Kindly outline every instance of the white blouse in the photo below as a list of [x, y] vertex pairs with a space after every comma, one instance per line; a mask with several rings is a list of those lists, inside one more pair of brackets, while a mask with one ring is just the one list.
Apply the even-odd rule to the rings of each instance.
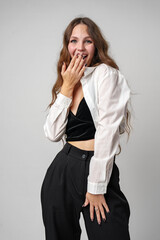
[[[90, 160], [89, 172], [87, 186], [87, 192], [94, 194], [103, 194], [107, 192], [107, 187], [112, 173], [114, 157], [118, 149], [120, 132], [123, 132], [126, 122], [126, 110], [127, 104], [130, 98], [130, 89], [125, 78], [120, 71], [103, 63], [95, 67], [86, 67], [84, 74], [80, 81], [81, 81], [84, 97], [89, 108], [95, 125], [96, 130], [94, 138], [94, 154]], [[72, 99], [59, 92], [55, 101], [49, 110], [44, 126], [45, 137], [54, 142], [60, 141], [61, 139], [66, 143], [66, 136], [65, 132], [68, 119], [69, 109]]]

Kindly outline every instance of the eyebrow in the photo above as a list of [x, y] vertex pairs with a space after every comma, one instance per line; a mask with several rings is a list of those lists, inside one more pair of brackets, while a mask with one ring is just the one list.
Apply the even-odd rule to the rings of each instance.
[[[89, 36], [87, 36], [83, 39], [90, 38], [92, 37]], [[71, 38], [74, 38], [79, 39], [75, 36], [71, 36]]]

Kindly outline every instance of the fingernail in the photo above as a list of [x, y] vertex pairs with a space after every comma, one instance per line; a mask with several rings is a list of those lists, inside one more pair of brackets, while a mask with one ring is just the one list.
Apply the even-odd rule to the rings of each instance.
[[98, 224], [101, 224], [101, 222], [98, 222]]
[[84, 65], [87, 66], [87, 64]]
[[95, 220], [91, 218], [91, 221]]
[[103, 218], [104, 223], [106, 220], [106, 218]]

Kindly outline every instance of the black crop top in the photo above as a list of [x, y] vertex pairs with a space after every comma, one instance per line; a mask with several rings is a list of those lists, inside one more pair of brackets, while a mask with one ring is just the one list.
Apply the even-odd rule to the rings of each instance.
[[78, 141], [85, 140], [94, 139], [95, 131], [96, 131], [92, 116], [91, 115], [90, 111], [84, 97], [83, 97], [78, 107], [76, 115], [74, 115], [70, 109], [68, 116], [68, 121], [66, 126], [66, 130], [65, 134], [67, 135], [66, 141]]

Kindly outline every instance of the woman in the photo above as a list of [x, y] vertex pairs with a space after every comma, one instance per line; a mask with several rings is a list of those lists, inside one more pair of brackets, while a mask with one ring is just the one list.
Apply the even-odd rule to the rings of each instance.
[[48, 169], [43, 182], [41, 192], [41, 198], [43, 218], [47, 240], [79, 240], [81, 235], [81, 230], [79, 222], [81, 212], [82, 212], [88, 237], [91, 240], [103, 239], [114, 240], [130, 240], [129, 223], [130, 209], [129, 204], [119, 185], [119, 170], [115, 162], [115, 159], [119, 145], [119, 135], [125, 132], [130, 133], [128, 102], [130, 98], [130, 90], [124, 77], [120, 72], [118, 67], [115, 62], [108, 54], [108, 45], [99, 28], [90, 18], [74, 18], [64, 32], [63, 46], [57, 66], [58, 78], [52, 90], [52, 101], [49, 105], [50, 109], [44, 125], [44, 131], [47, 138], [54, 142], [62, 140], [65, 144], [62, 149], [55, 157]]

